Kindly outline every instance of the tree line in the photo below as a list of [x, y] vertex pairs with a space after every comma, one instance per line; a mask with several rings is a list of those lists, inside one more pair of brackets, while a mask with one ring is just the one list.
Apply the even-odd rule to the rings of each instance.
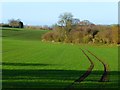
[[26, 25], [24, 25], [22, 21], [19, 19], [12, 19], [8, 20], [8, 23], [4, 24], [6, 23], [2, 23], [1, 22], [0, 27], [4, 27], [15, 28], [23, 28], [35, 30], [52, 30], [52, 27], [48, 26], [49, 25], [40, 26]]
[[24, 26], [23, 22], [19, 19], [15, 20], [16, 19], [11, 19], [7, 21], [10, 23], [6, 24], [2, 23], [0, 25], [2, 27], [4, 27], [17, 28], [23, 28]]
[[87, 20], [81, 21], [79, 19], [72, 17], [74, 16], [70, 13], [64, 13], [59, 16], [59, 21], [54, 25], [53, 30], [47, 33], [42, 36], [43, 41], [61, 42], [70, 43], [97, 43], [112, 44], [110, 43], [115, 44], [120, 44], [120, 40], [118, 39], [120, 36], [118, 28], [118, 25], [96, 25]]

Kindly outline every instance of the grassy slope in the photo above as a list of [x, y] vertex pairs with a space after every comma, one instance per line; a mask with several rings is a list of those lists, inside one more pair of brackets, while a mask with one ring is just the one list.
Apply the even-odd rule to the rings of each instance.
[[[99, 46], [99, 48], [95, 46], [88, 46], [90, 47], [83, 45], [80, 46], [76, 45], [65, 44], [53, 43], [53, 44], [46, 42], [41, 42], [41, 35], [48, 31], [30, 30], [15, 29], [13, 30], [3, 30], [3, 87], [22, 87], [31, 87], [47, 87], [53, 87], [57, 86], [60, 87], [65, 87], [68, 85], [84, 73], [87, 68], [88, 68], [90, 64], [86, 57], [83, 55], [79, 48], [79, 47], [86, 48], [87, 48], [93, 52], [98, 56], [102, 57], [102, 60], [105, 60], [105, 62], [109, 63], [111, 72], [112, 71], [117, 71], [117, 48], [115, 47], [111, 47]], [[102, 73], [103, 68], [101, 64], [93, 57], [91, 56], [87, 53], [94, 61], [95, 65], [94, 71], [91, 75], [91, 76], [87, 78], [85, 82], [82, 83], [84, 87], [86, 85], [83, 83], [91, 83], [90, 80], [99, 80], [100, 77]], [[111, 80], [117, 81], [115, 77], [114, 79], [112, 74], [112, 78]], [[91, 86], [87, 84], [86, 84], [87, 86]], [[112, 54], [110, 56], [109, 52], [110, 53]], [[24, 83], [19, 83], [19, 82], [23, 82]], [[92, 85], [95, 85], [94, 82]]]

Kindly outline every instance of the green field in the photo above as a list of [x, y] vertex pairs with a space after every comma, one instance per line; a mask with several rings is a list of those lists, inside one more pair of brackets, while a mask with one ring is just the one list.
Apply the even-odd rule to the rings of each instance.
[[[49, 31], [45, 30], [34, 30], [18, 29], [14, 29], [4, 28], [2, 31], [2, 68], [3, 72], [2, 73], [3, 77], [2, 78], [3, 88], [63, 88], [63, 89], [67, 87], [71, 84], [77, 79], [84, 74], [89, 67], [90, 63], [86, 56], [84, 55], [80, 49], [81, 47], [91, 59], [94, 63], [94, 68], [91, 73], [83, 82], [74, 84], [72, 87], [77, 88], [107, 88], [114, 88], [118, 87], [118, 47], [115, 45], [86, 45], [88, 44], [74, 45], [70, 44], [60, 43], [45, 42], [41, 41], [41, 36], [45, 33]], [[109, 72], [108, 77], [109, 75], [109, 81], [107, 82], [98, 82], [100, 79], [102, 75], [104, 70], [103, 66], [98, 60], [85, 50], [86, 48], [96, 55], [98, 57], [103, 61], [109, 65]]]

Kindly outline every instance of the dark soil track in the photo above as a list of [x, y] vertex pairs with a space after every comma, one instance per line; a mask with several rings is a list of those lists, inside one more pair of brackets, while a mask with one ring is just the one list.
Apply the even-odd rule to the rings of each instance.
[[108, 64], [106, 64], [100, 59], [95, 55], [93, 53], [86, 49], [89, 53], [102, 63], [104, 67], [104, 72], [102, 76], [99, 81], [102, 82], [104, 82], [109, 81], [108, 76], [109, 69], [108, 68]]
[[81, 49], [81, 50], [86, 57], [87, 57], [91, 64], [87, 71], [78, 79], [74, 81], [76, 82], [80, 82], [84, 80], [92, 71], [93, 67], [94, 69], [94, 64], [87, 54], [84, 52], [85, 51]]
[[81, 77], [76, 80], [70, 85], [66, 88], [65, 89], [65, 90], [69, 90], [73, 88], [72, 86], [76, 83], [80, 83], [80, 82], [84, 81], [84, 79], [88, 77], [89, 74], [90, 76], [90, 72], [91, 74], [93, 67], [94, 69], [94, 64], [87, 54], [84, 52], [85, 51], [81, 49], [81, 50], [85, 56], [86, 56], [91, 64], [90, 65], [88, 69]]
[[[72, 90], [73, 89], [73, 85], [76, 83], [79, 83], [85, 80], [85, 78], [87, 78], [89, 74], [90, 76], [90, 72], [91, 74], [93, 67], [94, 69], [94, 63], [93, 62], [89, 57], [85, 52], [83, 52], [85, 51], [80, 48], [83, 53], [87, 58], [91, 64], [87, 71], [79, 78], [76, 80], [70, 85], [66, 88], [64, 89], [67, 90]], [[104, 71], [102, 72], [104, 72], [101, 77], [99, 81], [100, 82], [105, 82], [109, 81], [108, 76], [109, 69], [108, 68], [108, 64], [106, 64], [100, 59], [90, 51], [86, 49], [86, 51], [87, 51], [98, 60], [99, 60], [100, 64], [101, 62], [104, 67]]]

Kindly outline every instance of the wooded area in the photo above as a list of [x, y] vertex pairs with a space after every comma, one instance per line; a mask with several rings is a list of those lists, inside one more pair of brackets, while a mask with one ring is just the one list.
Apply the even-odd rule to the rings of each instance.
[[109, 43], [119, 44], [120, 42], [120, 40], [118, 38], [120, 37], [119, 34], [120, 33], [118, 29], [118, 25], [96, 25], [87, 20], [81, 21], [78, 19], [72, 17], [74, 16], [70, 13], [64, 13], [60, 15], [59, 18], [60, 19], [57, 23], [53, 28], [53, 31], [47, 33], [42, 36], [44, 37], [42, 37], [44, 41], [60, 42], [73, 43], [98, 43], [111, 44]]

